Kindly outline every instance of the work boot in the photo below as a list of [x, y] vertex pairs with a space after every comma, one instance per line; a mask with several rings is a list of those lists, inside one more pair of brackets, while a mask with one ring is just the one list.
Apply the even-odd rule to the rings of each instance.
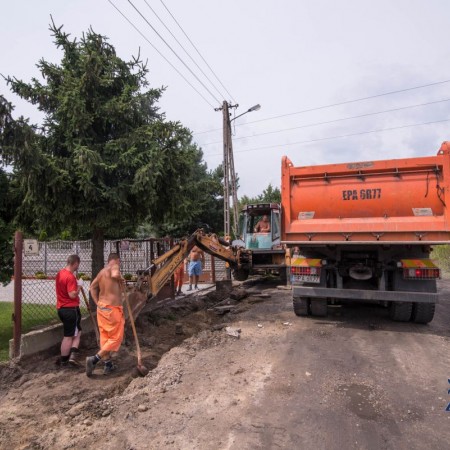
[[104, 375], [108, 375], [115, 371], [117, 368], [117, 366], [111, 361], [106, 361], [105, 364], [103, 373]]
[[68, 360], [63, 360], [63, 357], [59, 356], [58, 356], [55, 362], [55, 365], [60, 368], [64, 368], [68, 366]]
[[79, 359], [79, 350], [76, 348], [72, 348], [71, 351], [68, 363], [72, 366], [75, 367], [79, 367], [82, 365]]
[[195, 290], [199, 290], [199, 288], [196, 284], [195, 286]]
[[97, 361], [96, 355], [91, 357], [87, 357], [86, 360], [86, 375], [89, 377], [91, 377], [95, 368]]
[[181, 295], [180, 296], [185, 294], [181, 291], [181, 289], [177, 291], [177, 295]]
[[189, 289], [188, 287], [187, 291], [192, 291], [192, 285], [189, 285]]

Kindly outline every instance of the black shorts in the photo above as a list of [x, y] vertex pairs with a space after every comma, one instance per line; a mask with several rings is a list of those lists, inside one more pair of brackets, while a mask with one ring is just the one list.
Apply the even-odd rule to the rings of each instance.
[[77, 335], [81, 330], [81, 313], [79, 307], [74, 307], [64, 308], [65, 307], [58, 309], [58, 315], [63, 324], [64, 333], [64, 337], [73, 337]]

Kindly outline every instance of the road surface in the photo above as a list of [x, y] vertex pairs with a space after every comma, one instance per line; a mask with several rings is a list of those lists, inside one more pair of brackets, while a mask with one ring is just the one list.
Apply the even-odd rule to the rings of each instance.
[[[158, 365], [147, 377], [131, 380], [122, 373], [114, 380], [103, 376], [88, 380], [83, 373], [51, 371], [48, 365], [32, 379], [29, 371], [3, 392], [0, 425], [0, 449], [33, 443], [36, 448], [159, 449], [369, 449], [450, 449], [450, 412], [444, 411], [449, 402], [450, 352], [450, 282], [444, 281], [439, 284], [443, 302], [438, 305], [434, 321], [428, 325], [390, 322], [386, 309], [377, 306], [357, 305], [331, 308], [328, 318], [297, 318], [292, 311], [290, 292], [265, 285], [254, 287], [271, 296], [265, 299], [250, 297], [238, 304], [236, 313], [219, 318], [212, 312], [199, 311], [186, 316], [165, 319], [156, 327], [154, 317], [143, 317], [141, 327], [146, 353], [143, 363], [151, 365], [151, 352], [161, 348], [157, 340], [162, 336], [167, 346]], [[211, 331], [211, 326], [224, 322], [241, 330], [240, 340], [229, 336], [223, 330]], [[187, 340], [170, 341], [175, 334], [175, 320], [183, 324]], [[40, 414], [39, 427], [34, 413]]]

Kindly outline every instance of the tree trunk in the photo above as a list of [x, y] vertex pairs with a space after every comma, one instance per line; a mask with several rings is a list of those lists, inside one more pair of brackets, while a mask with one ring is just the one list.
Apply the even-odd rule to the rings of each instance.
[[[97, 275], [104, 267], [104, 234], [103, 230], [99, 229], [94, 229], [92, 236], [92, 265], [91, 269], [92, 273], [92, 279], [94, 279]], [[92, 311], [96, 311], [96, 306], [90, 295], [90, 301], [89, 301]]]

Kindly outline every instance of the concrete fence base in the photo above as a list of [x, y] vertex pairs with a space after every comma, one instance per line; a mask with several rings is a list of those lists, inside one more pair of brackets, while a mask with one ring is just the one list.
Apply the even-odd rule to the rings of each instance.
[[[61, 341], [63, 337], [63, 328], [62, 324], [58, 324], [30, 332], [21, 336], [19, 360], [24, 357], [30, 356], [48, 350], [58, 345]], [[81, 323], [82, 333], [85, 334], [94, 331], [92, 320], [88, 317], [83, 317]], [[9, 342], [9, 355], [12, 359], [14, 355], [14, 343], [12, 339]]]

